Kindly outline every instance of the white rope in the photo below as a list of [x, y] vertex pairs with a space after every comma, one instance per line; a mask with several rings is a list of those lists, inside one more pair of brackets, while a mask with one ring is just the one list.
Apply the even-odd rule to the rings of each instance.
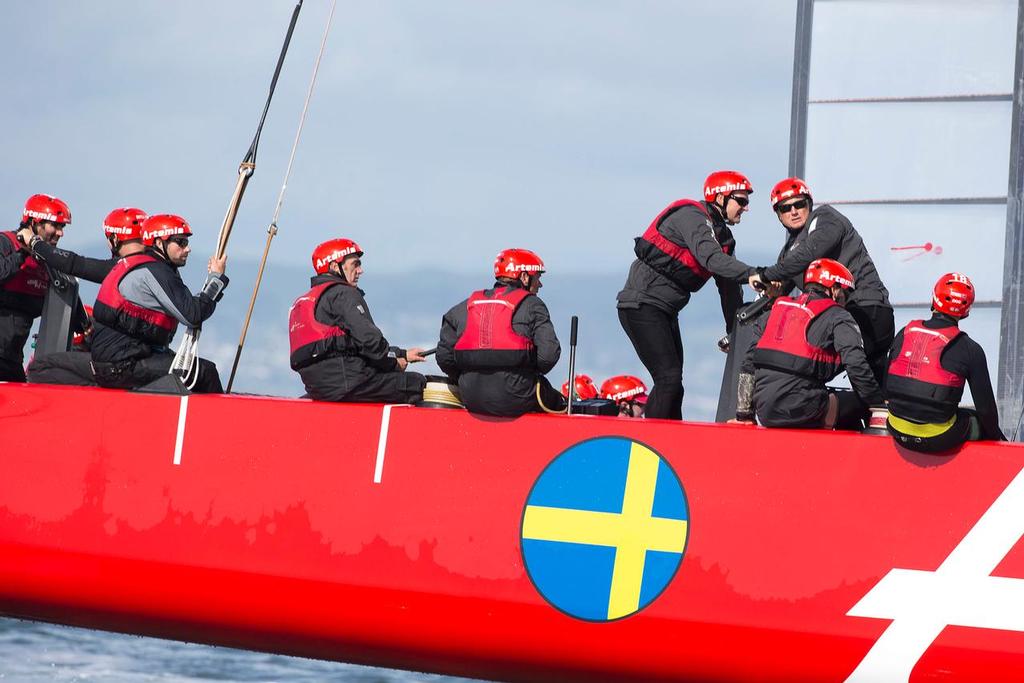
[[273, 216], [271, 224], [275, 228], [277, 223], [283, 203], [294, 160], [317, 79], [318, 72], [325, 49], [332, 23], [336, 5], [336, 0], [332, 0], [331, 8], [318, 53], [314, 66], [311, 79], [301, 114], [299, 123], [289, 158], [286, 171]]

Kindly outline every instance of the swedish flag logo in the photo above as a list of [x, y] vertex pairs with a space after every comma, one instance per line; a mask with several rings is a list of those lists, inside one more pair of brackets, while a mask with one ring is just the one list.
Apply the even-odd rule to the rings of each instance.
[[653, 602], [671, 581], [681, 563], [688, 535], [688, 509], [684, 489], [671, 467], [657, 452], [642, 443], [621, 437], [600, 437], [576, 444], [557, 456], [540, 475], [527, 499], [522, 522], [521, 539], [524, 564], [536, 588], [549, 603], [571, 616], [590, 621], [608, 621], [630, 616]]

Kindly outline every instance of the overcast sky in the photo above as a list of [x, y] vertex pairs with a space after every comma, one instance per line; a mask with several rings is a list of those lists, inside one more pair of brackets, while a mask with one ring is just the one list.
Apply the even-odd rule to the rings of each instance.
[[[367, 267], [379, 272], [412, 270], [427, 262], [442, 269], [486, 273], [498, 249], [522, 245], [541, 253], [550, 269], [625, 272], [632, 255], [632, 239], [671, 199], [699, 195], [704, 175], [717, 168], [739, 168], [756, 186], [755, 208], [738, 232], [740, 244], [778, 245], [778, 227], [767, 203], [767, 188], [786, 173], [795, 2], [734, 1], [727, 4], [668, 1], [383, 2], [339, 4], [272, 253], [272, 261], [306, 264], [315, 243], [339, 235], [354, 237], [367, 251]], [[107, 211], [122, 204], [184, 215], [199, 234], [197, 252], [208, 255], [260, 112], [293, 3], [287, 0], [271, 2], [5, 2], [0, 30], [2, 77], [0, 203], [12, 227], [27, 195], [49, 192], [68, 200], [75, 220], [63, 244], [89, 255], [104, 251], [98, 227]], [[228, 251], [235, 256], [260, 254], [329, 8], [327, 0], [306, 0], [262, 139], [257, 166]]]

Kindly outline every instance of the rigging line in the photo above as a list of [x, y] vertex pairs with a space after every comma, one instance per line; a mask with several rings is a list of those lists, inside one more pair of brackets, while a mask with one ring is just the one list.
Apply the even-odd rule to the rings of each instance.
[[[256, 168], [255, 158], [259, 140], [262, 130], [297, 20], [303, 0], [298, 0], [293, 12], [271, 83], [269, 94], [253, 140], [238, 170], [236, 185], [218, 236], [215, 254], [217, 258], [222, 258], [226, 253], [227, 245], [245, 189]], [[183, 379], [187, 377], [188, 369], [197, 362], [198, 342], [201, 332], [201, 326], [187, 329], [169, 372]]]
[[248, 329], [265, 268], [271, 243], [278, 230], [277, 224], [283, 204], [294, 161], [315, 86], [320, 66], [333, 20], [337, 0], [332, 0], [332, 3], [317, 57], [314, 64], [312, 75], [283, 180], [271, 222], [267, 230], [268, 235], [244, 322], [225, 392], [230, 394], [246, 338]]
[[284, 61], [297, 21], [303, 0], [298, 0], [293, 12], [283, 45], [281, 50], [271, 82], [267, 99], [252, 142], [243, 160], [243, 164], [248, 163], [255, 165], [257, 149], [261, 134]]

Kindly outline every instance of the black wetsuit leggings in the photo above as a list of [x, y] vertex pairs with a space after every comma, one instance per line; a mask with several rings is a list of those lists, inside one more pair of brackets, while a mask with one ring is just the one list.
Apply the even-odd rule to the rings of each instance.
[[639, 308], [619, 309], [618, 314], [621, 325], [632, 343], [641, 361], [652, 377], [653, 387], [650, 391], [645, 411], [646, 418], [682, 419], [681, 409], [684, 392], [682, 381], [683, 349], [677, 314], [671, 314], [649, 304], [641, 304]]
[[884, 387], [884, 383], [888, 370], [888, 353], [895, 337], [894, 312], [891, 307], [879, 305], [858, 306], [854, 304], [849, 304], [845, 307], [855, 320], [860, 328], [864, 344], [865, 354], [874, 376], [880, 387]]

